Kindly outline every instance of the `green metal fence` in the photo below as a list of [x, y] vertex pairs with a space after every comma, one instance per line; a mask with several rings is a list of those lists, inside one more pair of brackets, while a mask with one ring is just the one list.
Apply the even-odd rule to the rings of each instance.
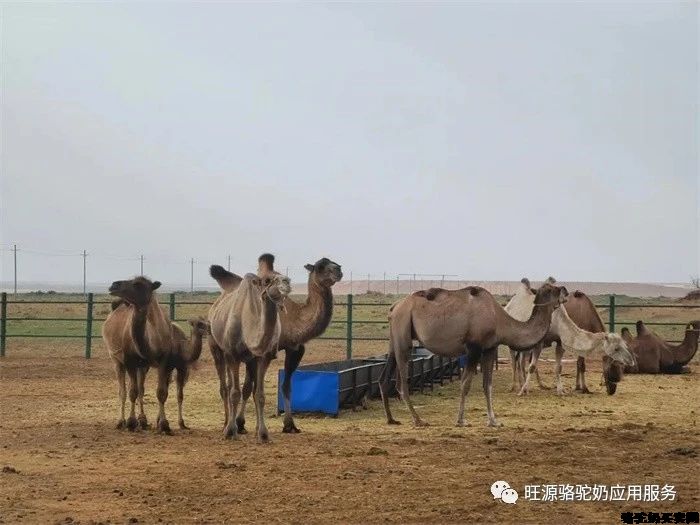
[[[111, 301], [99, 301], [94, 299], [94, 295], [90, 293], [82, 300], [47, 301], [43, 300], [8, 300], [8, 293], [2, 293], [0, 303], [0, 357], [5, 357], [8, 338], [65, 338], [84, 339], [85, 349], [84, 354], [86, 358], [91, 358], [92, 340], [102, 336], [98, 334], [93, 334], [93, 324], [106, 319], [94, 317], [95, 305], [111, 304]], [[333, 319], [330, 324], [346, 326], [344, 337], [322, 336], [318, 339], [346, 341], [346, 359], [352, 359], [353, 341], [388, 341], [388, 336], [362, 336], [355, 333], [353, 327], [357, 325], [388, 324], [387, 320], [356, 319], [353, 314], [367, 307], [388, 307], [393, 303], [354, 302], [353, 295], [347, 294], [345, 302], [336, 302], [335, 306], [345, 307], [346, 314], [344, 319]], [[85, 305], [85, 318], [69, 317], [18, 317], [8, 316], [8, 306], [30, 304], [72, 305]], [[20, 323], [29, 321], [60, 322], [85, 322], [85, 331], [80, 335], [62, 334], [8, 333], [7, 322]], [[700, 313], [700, 306], [681, 304], [617, 304], [614, 295], [610, 295], [606, 304], [596, 304], [596, 307], [609, 310], [607, 324], [613, 333], [618, 325], [634, 325], [637, 320], [621, 320], [617, 318], [617, 310], [631, 308], [655, 308], [696, 309]], [[161, 303], [169, 308], [170, 318], [175, 321], [186, 321], [187, 319], [177, 317], [178, 306], [197, 305], [202, 307], [203, 313], [213, 301], [177, 301], [175, 294], [170, 294], [167, 302]], [[651, 326], [667, 326], [684, 327], [687, 322], [644, 322]]]

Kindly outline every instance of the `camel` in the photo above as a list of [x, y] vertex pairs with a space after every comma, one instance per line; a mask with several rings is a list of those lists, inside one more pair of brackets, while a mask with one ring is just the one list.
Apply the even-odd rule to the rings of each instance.
[[696, 354], [698, 347], [698, 339], [700, 332], [700, 321], [692, 321], [687, 324], [683, 342], [678, 345], [672, 345], [662, 339], [655, 333], [647, 328], [642, 321], [637, 321], [636, 325], [637, 337], [633, 339], [627, 327], [622, 329], [622, 333], [636, 358], [636, 365], [625, 367], [624, 372], [631, 373], [660, 374], [659, 373], [677, 374], [682, 372], [684, 367]]
[[[181, 330], [170, 322], [164, 310], [158, 303], [155, 292], [162, 284], [158, 281], [151, 281], [145, 277], [140, 276], [133, 279], [113, 282], [109, 289], [110, 294], [120, 298], [112, 304], [112, 310], [103, 324], [102, 335], [116, 370], [121, 405], [117, 429], [126, 428], [133, 431], [139, 427], [144, 429], [149, 426], [144, 412], [143, 399], [146, 374], [151, 366], [158, 368], [157, 398], [160, 406], [156, 426], [158, 432], [171, 433], [170, 427], [165, 412], [165, 405], [168, 395], [168, 388], [174, 369], [178, 370], [178, 392], [179, 420], [181, 428], [185, 428], [182, 418], [182, 392], [190, 368], [201, 354], [201, 337], [207, 328], [200, 325], [200, 320], [192, 320], [193, 335], [189, 345]], [[129, 374], [131, 410], [129, 418], [125, 420], [124, 415], [126, 394], [125, 375]], [[135, 417], [135, 406], [137, 398], [139, 402], [139, 417]]]
[[201, 354], [203, 339], [206, 335], [210, 324], [204, 318], [200, 318], [187, 320], [191, 327], [191, 335], [188, 339], [184, 332], [173, 322], [172, 324], [173, 335], [176, 348], [174, 363], [176, 372], [177, 398], [178, 404], [178, 424], [180, 429], [188, 429], [183, 418], [183, 413], [184, 387], [189, 377], [191, 365], [197, 361]]
[[[529, 318], [532, 312], [533, 304], [536, 291], [531, 288], [530, 282], [527, 278], [523, 278], [520, 285], [513, 296], [504, 308], [507, 313], [516, 320], [525, 321]], [[510, 349], [511, 362], [513, 377], [511, 392], [519, 392], [524, 382], [524, 375], [522, 371], [521, 363], [525, 362], [529, 363], [533, 352], [530, 350], [519, 352]], [[538, 371], [535, 369], [535, 376], [540, 388], [545, 389], [549, 388], [542, 383]], [[553, 277], [549, 277], [545, 282], [553, 285], [556, 281]]]
[[[264, 378], [271, 360], [276, 357], [281, 331], [281, 325], [278, 312], [291, 289], [289, 278], [275, 272], [265, 256], [261, 256], [260, 275], [247, 274], [242, 278], [217, 265], [210, 266], [210, 274], [222, 288], [221, 294], [210, 308], [209, 314], [211, 347], [218, 351], [212, 353], [215, 358], [221, 357], [226, 366], [231, 385], [228, 389], [228, 403], [225, 407], [226, 425], [224, 429], [224, 437], [233, 439], [237, 438], [237, 426], [232, 416], [236, 413], [241, 396], [239, 373], [241, 362], [256, 360], [255, 378], [251, 380], [256, 410], [256, 430], [258, 442], [269, 443], [269, 436], [264, 417]], [[221, 368], [217, 362], [217, 371]]]
[[[322, 334], [330, 323], [333, 313], [333, 303], [332, 286], [344, 277], [340, 265], [325, 257], [312, 264], [306, 264], [305, 269], [309, 271], [307, 300], [302, 305], [289, 297], [285, 298], [279, 315], [282, 329], [278, 347], [285, 350], [285, 376], [281, 386], [284, 405], [284, 414], [283, 433], [300, 433], [294, 421], [291, 408], [291, 379], [305, 352], [305, 343]], [[243, 388], [243, 399], [236, 421], [239, 433], [245, 433], [245, 406], [252, 389], [251, 381], [255, 374], [253, 370], [247, 370], [246, 378]], [[217, 353], [214, 360], [219, 374], [221, 397], [225, 400], [230, 384], [223, 370], [223, 361], [220, 357], [220, 350], [210, 344], [212, 354]], [[274, 271], [274, 257], [267, 253], [265, 259], [259, 259], [259, 274], [270, 270]]]
[[461, 378], [460, 403], [456, 426], [464, 426], [465, 401], [479, 359], [481, 366], [489, 426], [501, 426], [494, 414], [492, 402], [492, 385], [493, 367], [499, 344], [505, 344], [517, 350], [532, 348], [546, 335], [551, 322], [552, 312], [565, 302], [568, 294], [565, 288], [546, 283], [536, 292], [532, 316], [525, 322], [517, 321], [508, 315], [503, 308], [488, 291], [481, 287], [473, 286], [453, 291], [436, 288], [411, 294], [391, 306], [389, 315], [390, 335], [390, 345], [387, 363], [380, 379], [380, 390], [388, 424], [398, 424], [390, 412], [388, 394], [390, 372], [393, 364], [397, 366], [397, 381], [400, 386], [400, 394], [412, 417], [415, 426], [426, 426], [415, 410], [411, 401], [408, 384], [408, 359], [414, 338], [426, 348], [439, 356], [456, 357], [467, 351], [467, 364]]
[[606, 332], [594, 333], [579, 328], [570, 317], [565, 307], [555, 311], [552, 315], [552, 321], [549, 332], [545, 338], [532, 353], [532, 358], [525, 381], [519, 394], [527, 393], [531, 375], [536, 371], [538, 358], [544, 345], [550, 345], [554, 341], [556, 345], [555, 355], [556, 359], [555, 374], [556, 390], [558, 395], [563, 395], [564, 391], [561, 380], [562, 358], [564, 351], [568, 350], [584, 358], [594, 352], [599, 350], [612, 361], [621, 363], [626, 366], [634, 363], [634, 359], [621, 335]]
[[[518, 395], [523, 395], [529, 391], [529, 385], [532, 374], [539, 378], [537, 371], [537, 365], [542, 349], [556, 343], [555, 355], [556, 359], [555, 376], [557, 395], [564, 395], [564, 390], [561, 381], [561, 362], [564, 351], [568, 349], [578, 355], [579, 362], [594, 351], [601, 350], [604, 356], [604, 376], [608, 385], [608, 392], [617, 388], [609, 384], [618, 382], [612, 380], [616, 375], [613, 370], [614, 363], [631, 364], [634, 360], [621, 336], [605, 332], [602, 322], [590, 300], [581, 292], [577, 290], [568, 300], [564, 307], [554, 312], [549, 332], [545, 338], [530, 352], [523, 352], [523, 356], [511, 356], [514, 360], [514, 367], [517, 371], [517, 377], [522, 385]], [[583, 329], [568, 315], [571, 310], [583, 325], [591, 326], [596, 332]], [[520, 301], [519, 313], [527, 312], [527, 303], [524, 299]], [[587, 390], [582, 373], [577, 373], [577, 385], [581, 384]], [[509, 304], [518, 302], [518, 298], [525, 296], [522, 292], [514, 297]], [[529, 363], [527, 377], [523, 378], [525, 363]], [[576, 371], [585, 370], [585, 360], [584, 367], [578, 366]], [[514, 383], [516, 380], [516, 372], [514, 372]]]

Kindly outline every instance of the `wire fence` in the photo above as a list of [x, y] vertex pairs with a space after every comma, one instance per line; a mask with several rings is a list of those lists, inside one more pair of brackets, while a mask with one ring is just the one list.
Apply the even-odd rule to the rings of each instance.
[[[103, 322], [106, 318], [96, 316], [96, 306], [112, 304], [110, 300], [95, 300], [94, 294], [88, 293], [84, 299], [57, 300], [39, 299], [8, 299], [8, 293], [2, 292], [0, 302], [0, 357], [6, 356], [7, 340], [15, 338], [70, 338], [84, 341], [84, 354], [87, 359], [91, 357], [93, 340], [101, 338], [101, 333], [96, 333], [97, 323]], [[387, 308], [394, 303], [362, 300], [356, 301], [353, 294], [348, 294], [343, 299], [334, 301], [334, 306], [339, 307], [340, 317], [335, 314], [327, 333], [317, 339], [345, 341], [346, 359], [352, 359], [354, 341], [388, 341], [388, 322], [384, 314], [381, 319], [358, 318], [364, 311], [367, 318], [367, 308]], [[610, 332], [614, 332], [618, 326], [634, 325], [637, 320], [618, 318], [618, 311], [632, 308], [691, 309], [700, 312], [700, 306], [685, 304], [651, 304], [633, 303], [617, 304], [616, 295], [609, 295], [606, 302], [595, 304], [607, 317], [606, 323]], [[18, 305], [72, 305], [77, 308], [84, 308], [84, 317], [45, 317], [14, 315], [7, 310]], [[205, 315], [213, 301], [178, 300], [175, 293], [170, 293], [167, 301], [159, 303], [168, 308], [170, 319], [176, 322], [186, 321], [187, 318], [178, 317], [178, 309], [189, 306], [195, 315]], [[37, 326], [42, 323], [69, 323], [83, 325], [77, 329], [43, 333]], [[688, 322], [650, 321], [644, 323], [651, 326], [685, 327]], [[8, 323], [20, 328], [24, 323], [31, 323], [35, 331], [8, 331]], [[373, 327], [370, 331], [355, 328], [360, 326]], [[677, 343], [681, 340], [673, 340], [669, 342]], [[682, 329], [676, 333], [682, 334]]]

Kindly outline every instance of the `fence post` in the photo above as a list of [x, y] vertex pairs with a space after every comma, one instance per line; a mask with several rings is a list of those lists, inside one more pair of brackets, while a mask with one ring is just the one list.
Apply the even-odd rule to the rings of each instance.
[[609, 332], [615, 332], [615, 295], [611, 294], [609, 297]]
[[175, 310], [176, 306], [175, 299], [175, 294], [171, 293], [169, 297], [170, 318], [171, 322], [175, 322]]
[[346, 346], [346, 359], [349, 360], [352, 358], [352, 328], [353, 320], [352, 322], [353, 306], [353, 295], [348, 293], [347, 298], [347, 317]]
[[0, 357], [5, 357], [6, 341], [6, 329], [7, 307], [7, 293], [3, 292], [1, 295], [0, 318]]
[[85, 358], [89, 359], [91, 355], [92, 325], [93, 325], [93, 293], [89, 293], [87, 297], [87, 305], [86, 328], [86, 337], [85, 354]]

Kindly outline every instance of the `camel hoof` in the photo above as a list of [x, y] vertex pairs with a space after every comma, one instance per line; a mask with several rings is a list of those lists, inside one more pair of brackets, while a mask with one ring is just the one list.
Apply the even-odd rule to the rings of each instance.
[[240, 434], [247, 434], [247, 430], [245, 428], [245, 419], [238, 419], [237, 417], [236, 421], [237, 431]]
[[590, 394], [592, 393], [587, 387], [582, 389], [580, 391], [581, 394]]
[[458, 420], [455, 426], [458, 427], [466, 427], [470, 426], [469, 423], [463, 420]]
[[138, 420], [139, 424], [139, 427], [143, 430], [150, 428], [150, 426], [145, 415], [143, 416], [139, 416]]
[[524, 396], [528, 394], [530, 392], [527, 390], [520, 390], [517, 394], [517, 396]]
[[301, 433], [301, 432], [296, 426], [292, 420], [288, 421], [284, 422], [282, 433], [290, 433], [294, 434]]
[[269, 436], [267, 432], [263, 432], [265, 433], [260, 433], [257, 440], [259, 444], [269, 444], [270, 442]]
[[487, 427], [498, 428], [504, 426], [500, 422], [494, 419], [495, 420], [489, 420], [487, 423]]
[[226, 425], [223, 430], [223, 434], [225, 439], [229, 439], [234, 440], [238, 439], [238, 435], [236, 431], [236, 427], [231, 425]]
[[126, 428], [130, 431], [134, 431], [138, 428], [139, 424], [137, 418], [132, 416], [127, 419], [126, 424]]
[[164, 433], [169, 435], [173, 433], [172, 432], [170, 428], [169, 423], [166, 419], [160, 419], [157, 425], [157, 429], [159, 433]]
[[179, 428], [183, 430], [189, 430], [190, 428], [185, 424], [184, 420], [180, 419], [178, 422]]
[[126, 428], [126, 420], [122, 418], [117, 422], [116, 427], [117, 430], [122, 430]]
[[401, 425], [401, 422], [392, 418], [392, 419], [387, 420], [387, 423], [390, 425]]

